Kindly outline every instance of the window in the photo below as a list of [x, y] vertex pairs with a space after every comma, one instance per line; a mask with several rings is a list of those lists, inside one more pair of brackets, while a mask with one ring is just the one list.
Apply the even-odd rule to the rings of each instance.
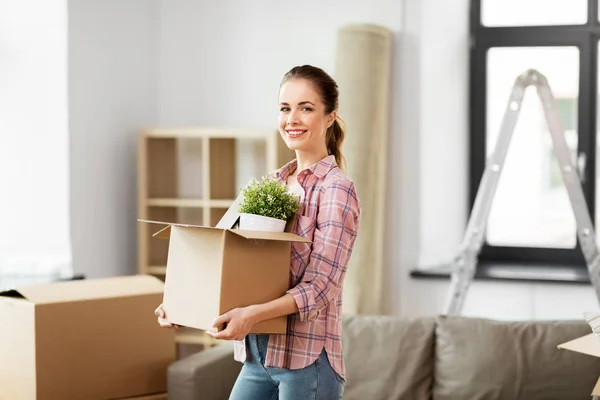
[[505, 26], [568, 25], [578, 25], [585, 24], [588, 19], [588, 0], [481, 0], [481, 23], [485, 26]]
[[[589, 210], [594, 221], [600, 221], [600, 196], [596, 192], [596, 177], [600, 177], [600, 162], [597, 158], [597, 132], [598, 78], [598, 56], [600, 41], [600, 28], [598, 0], [473, 0], [471, 4], [470, 95], [470, 208], [473, 204], [488, 155], [493, 151], [510, 93], [517, 77], [529, 69], [536, 69], [547, 78], [557, 102], [558, 109], [573, 163], [578, 169]], [[577, 240], [575, 221], [571, 205], [554, 152], [551, 139], [535, 89], [531, 86], [526, 93], [490, 213], [486, 233], [486, 241], [480, 253], [481, 261], [496, 262], [535, 263], [586, 268]]]
[[[576, 242], [575, 220], [570, 208], [569, 199], [553, 152], [551, 139], [542, 109], [533, 87], [529, 87], [525, 96], [491, 210], [487, 230], [487, 241], [494, 246], [523, 246], [573, 248]], [[487, 52], [486, 125], [486, 154], [490, 155], [494, 149], [508, 98], [516, 77], [528, 69], [533, 68], [544, 74], [551, 84], [555, 84], [556, 94], [578, 99], [579, 52], [576, 47], [528, 47], [492, 47]], [[576, 125], [569, 142], [575, 149], [577, 145]], [[553, 175], [553, 168], [560, 173]], [[548, 185], [553, 179], [556, 185]]]
[[3, 225], [0, 234], [0, 290], [22, 284], [54, 279], [70, 275], [69, 201], [67, 79], [67, 3], [63, 0], [37, 0], [32, 8], [32, 2], [8, 2], [0, 14], [0, 219]]

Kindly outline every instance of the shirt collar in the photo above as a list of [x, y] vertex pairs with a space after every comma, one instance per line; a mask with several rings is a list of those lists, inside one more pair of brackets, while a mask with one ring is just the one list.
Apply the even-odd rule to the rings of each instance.
[[[334, 155], [328, 155], [316, 163], [310, 166], [308, 170], [320, 179], [326, 176], [331, 170], [337, 166]], [[297, 166], [297, 160], [295, 159], [287, 163], [282, 167], [276, 171], [276, 177], [282, 181], [286, 181], [290, 174], [291, 174], [296, 170]]]

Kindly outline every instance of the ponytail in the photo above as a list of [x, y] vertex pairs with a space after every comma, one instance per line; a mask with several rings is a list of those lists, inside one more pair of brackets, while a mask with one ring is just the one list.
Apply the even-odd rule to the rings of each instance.
[[345, 137], [345, 125], [342, 119], [338, 115], [332, 125], [328, 129], [326, 135], [326, 143], [329, 156], [330, 155], [334, 155], [336, 162], [341, 170], [345, 172], [346, 166], [346, 162], [341, 150], [342, 144]]

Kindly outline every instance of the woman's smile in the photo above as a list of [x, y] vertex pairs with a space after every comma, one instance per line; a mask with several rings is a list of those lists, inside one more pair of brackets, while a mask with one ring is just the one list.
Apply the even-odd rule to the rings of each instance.
[[288, 137], [292, 138], [292, 139], [301, 137], [302, 136], [307, 132], [307, 130], [297, 129], [286, 129], [286, 134], [287, 132]]

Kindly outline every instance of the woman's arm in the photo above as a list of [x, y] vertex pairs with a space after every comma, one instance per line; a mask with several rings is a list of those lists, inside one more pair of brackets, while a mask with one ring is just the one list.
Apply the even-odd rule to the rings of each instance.
[[305, 322], [316, 320], [319, 314], [331, 301], [337, 297], [342, 289], [343, 282], [358, 230], [360, 215], [360, 205], [354, 184], [351, 180], [341, 179], [330, 184], [320, 198], [317, 225], [314, 234], [310, 259], [300, 283], [286, 292], [292, 295], [299, 311], [299, 320]]
[[290, 294], [285, 294], [284, 296], [266, 303], [248, 306], [234, 309], [216, 318], [212, 326], [217, 327], [227, 323], [227, 328], [219, 332], [207, 331], [209, 335], [217, 339], [234, 340], [241, 340], [249, 333], [253, 326], [259, 322], [298, 312], [295, 300]]
[[250, 317], [254, 324], [266, 320], [297, 313], [298, 309], [295, 301], [292, 295], [286, 293], [284, 296], [266, 303], [250, 306]]

